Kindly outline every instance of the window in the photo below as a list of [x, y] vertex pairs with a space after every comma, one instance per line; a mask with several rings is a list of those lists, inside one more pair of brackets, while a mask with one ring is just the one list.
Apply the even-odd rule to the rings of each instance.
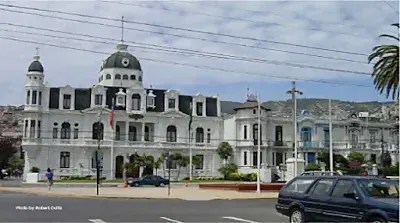
[[74, 130], [74, 139], [78, 139], [79, 137], [78, 138], [79, 134], [79, 130], [80, 129], [76, 128]]
[[211, 143], [211, 133], [207, 133], [207, 143]]
[[115, 134], [115, 140], [120, 140], [120, 126], [118, 125], [116, 125]]
[[106, 74], [106, 78], [107, 80], [111, 79], [111, 75], [110, 74]]
[[155, 106], [155, 100], [154, 96], [147, 96], [147, 106], [151, 107], [154, 106]]
[[42, 93], [43, 92], [39, 91], [39, 95], [38, 102], [39, 105], [42, 105]]
[[145, 126], [145, 132], [144, 139], [145, 141], [149, 141], [149, 135], [150, 137], [149, 131], [149, 127], [147, 126]]
[[37, 104], [37, 92], [38, 91], [34, 90], [32, 92], [32, 104]]
[[[257, 166], [257, 160], [258, 160], [257, 156], [258, 152], [253, 152], [253, 166]], [[262, 152], [260, 152], [260, 166], [262, 162]]]
[[102, 140], [103, 139], [104, 125], [102, 123], [98, 122], [97, 122], [92, 125], [92, 139], [98, 139]]
[[277, 166], [283, 163], [283, 154], [280, 152], [278, 152], [275, 154], [276, 158], [275, 162], [276, 164], [274, 165], [278, 165]]
[[197, 116], [203, 116], [203, 103], [201, 102], [197, 102], [196, 105], [196, 112]]
[[331, 196], [334, 197], [338, 197], [345, 198], [344, 195], [346, 193], [353, 193], [357, 194], [354, 183], [350, 180], [338, 180], [333, 191]]
[[136, 80], [136, 76], [134, 75], [130, 75], [130, 80]]
[[136, 128], [135, 126], [129, 126], [129, 130], [128, 130], [129, 132], [128, 133], [129, 141], [137, 141], [136, 134], [137, 133]]
[[289, 192], [296, 193], [304, 193], [314, 181], [315, 180], [309, 179], [297, 179], [293, 181], [290, 184], [285, 187], [284, 186], [284, 190]]
[[69, 123], [68, 122], [64, 122], [63, 124], [62, 122], [61, 129], [61, 139], [70, 139], [71, 127]]
[[247, 139], [247, 125], [244, 125], [244, 129], [243, 136], [244, 134], [244, 139]]
[[203, 128], [197, 128], [196, 131], [196, 143], [203, 143], [204, 141], [204, 132]]
[[167, 160], [166, 163], [166, 169], [177, 169], [177, 161], [175, 160]]
[[368, 132], [370, 133], [370, 143], [376, 143], [376, 133], [377, 132], [373, 131]]
[[[312, 136], [312, 131], [310, 127], [303, 127], [301, 130], [301, 138], [302, 142], [307, 142], [311, 142]], [[305, 143], [306, 146], [307, 143]]]
[[366, 196], [376, 198], [397, 198], [398, 201], [399, 193], [399, 185], [398, 181], [394, 180], [376, 179], [358, 179], [357, 183], [363, 191]]
[[28, 120], [25, 120], [25, 126], [24, 133], [24, 137], [27, 137], [27, 133], [29, 125], [29, 124]]
[[53, 127], [53, 139], [57, 139], [58, 137], [58, 128], [57, 127]]
[[139, 82], [142, 82], [142, 76], [139, 76], [138, 80], [139, 78]]
[[330, 128], [324, 128], [324, 145], [325, 147], [329, 147], [330, 140], [329, 129]]
[[175, 109], [175, 99], [173, 98], [169, 98], [168, 101], [168, 108], [171, 109]]
[[316, 196], [328, 196], [329, 194], [330, 189], [334, 181], [333, 179], [322, 179], [315, 183], [313, 187], [310, 191], [311, 191], [311, 195]]
[[30, 135], [31, 139], [33, 137], [35, 137], [35, 130], [36, 126], [34, 125], [36, 125], [36, 121], [35, 120], [31, 120], [30, 123]]
[[129, 76], [125, 74], [124, 76], [123, 74], [123, 80], [128, 80], [129, 78]]
[[37, 138], [40, 138], [41, 136], [40, 132], [41, 134], [41, 121], [38, 121], [38, 122], [37, 126], [38, 124], [37, 129]]
[[96, 94], [95, 97], [95, 105], [102, 105], [103, 99], [103, 95], [101, 94]]
[[175, 126], [171, 125], [167, 127], [167, 133], [166, 138], [167, 136], [167, 142], [176, 142], [177, 140], [177, 131]]
[[247, 164], [247, 151], [244, 151], [243, 156], [243, 165], [246, 166]]
[[357, 147], [358, 143], [358, 136], [357, 132], [353, 131], [351, 133], [351, 145], [353, 148]]
[[30, 90], [27, 91], [26, 100], [26, 104], [30, 104]]
[[[253, 127], [253, 135], [254, 145], [258, 145], [258, 130], [259, 132], [258, 124], [254, 124]], [[260, 128], [260, 135], [262, 135], [262, 132]], [[261, 137], [260, 139], [260, 144], [262, 144]]]
[[[99, 166], [102, 167], [103, 163], [103, 157], [104, 159], [103, 152], [101, 151], [97, 151], [97, 157]], [[95, 150], [92, 154], [92, 168], [96, 168], [96, 152]]]
[[67, 94], [64, 94], [63, 97], [63, 108], [66, 109], [70, 109], [71, 107], [71, 95]]
[[121, 75], [120, 74], [116, 74], [115, 77], [116, 80], [120, 80], [121, 79]]
[[204, 168], [203, 164], [204, 166], [204, 155], [195, 155], [193, 162], [195, 165], [195, 169], [202, 169]]
[[253, 109], [253, 114], [256, 114], [256, 109]]
[[132, 110], [133, 110], [137, 111], [142, 109], [140, 109], [141, 107], [141, 98], [139, 94], [133, 94], [132, 97]]
[[61, 152], [60, 155], [60, 168], [69, 168], [70, 166], [70, 152]]
[[277, 142], [281, 142], [283, 141], [282, 137], [283, 129], [282, 131], [282, 126], [275, 126], [275, 141]]

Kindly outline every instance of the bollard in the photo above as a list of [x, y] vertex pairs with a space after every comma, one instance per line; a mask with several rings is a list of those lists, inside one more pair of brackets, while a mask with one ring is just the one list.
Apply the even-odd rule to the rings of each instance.
[[124, 188], [127, 188], [128, 186], [127, 179], [124, 184]]

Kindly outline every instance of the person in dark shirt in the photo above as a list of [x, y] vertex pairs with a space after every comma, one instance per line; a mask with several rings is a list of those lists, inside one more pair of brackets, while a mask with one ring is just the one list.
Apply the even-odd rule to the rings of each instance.
[[50, 190], [52, 185], [53, 185], [53, 173], [49, 167], [47, 170], [46, 176], [49, 190]]

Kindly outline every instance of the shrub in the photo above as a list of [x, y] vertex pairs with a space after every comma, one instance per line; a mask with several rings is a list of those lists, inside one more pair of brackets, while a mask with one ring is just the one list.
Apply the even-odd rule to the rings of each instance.
[[223, 175], [224, 175], [224, 179], [226, 180], [228, 178], [229, 174], [237, 172], [238, 168], [238, 166], [234, 163], [230, 163], [218, 169], [219, 172]]
[[39, 173], [40, 171], [41, 170], [37, 167], [32, 167], [30, 170], [31, 173]]
[[321, 169], [320, 165], [313, 163], [308, 164], [305, 168], [305, 171], [317, 171], [321, 170]]
[[244, 174], [236, 172], [232, 173], [230, 173], [227, 179], [229, 180], [236, 181], [246, 181], [250, 182], [258, 180], [257, 179], [257, 173]]

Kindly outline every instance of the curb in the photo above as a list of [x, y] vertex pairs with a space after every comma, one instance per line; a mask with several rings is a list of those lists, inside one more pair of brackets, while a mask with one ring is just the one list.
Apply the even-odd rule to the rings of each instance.
[[[110, 199], [131, 200], [140, 200], [138, 199], [147, 200], [183, 200], [188, 201], [186, 200], [196, 201], [191, 199], [178, 198], [164, 197], [166, 198], [154, 197], [119, 197], [115, 196], [89, 195], [64, 194], [57, 194], [46, 192], [41, 192], [30, 190], [18, 190], [6, 188], [1, 188], [0, 186], [0, 192], [13, 192], [27, 194], [42, 195], [52, 197], [65, 197], [70, 198], [91, 199]], [[206, 200], [259, 200], [272, 199], [276, 199], [278, 198], [272, 197], [266, 197], [244, 198], [228, 198], [214, 197]]]

